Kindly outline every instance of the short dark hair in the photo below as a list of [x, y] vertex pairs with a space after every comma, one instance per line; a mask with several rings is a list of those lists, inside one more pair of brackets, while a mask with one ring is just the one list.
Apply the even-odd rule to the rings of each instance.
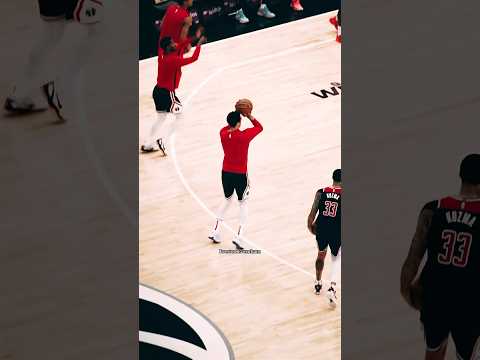
[[332, 178], [334, 182], [341, 182], [341, 169], [337, 169], [333, 171]]
[[167, 51], [168, 46], [171, 44], [172, 40], [172, 38], [168, 36], [163, 38], [160, 41], [160, 47], [165, 51]]
[[240, 112], [236, 111], [232, 111], [227, 115], [227, 119], [226, 119], [229, 126], [234, 127], [239, 123], [241, 119], [241, 115]]
[[476, 185], [480, 184], [480, 154], [468, 154], [462, 161], [460, 167], [460, 171], [459, 175], [463, 183], [466, 183]]

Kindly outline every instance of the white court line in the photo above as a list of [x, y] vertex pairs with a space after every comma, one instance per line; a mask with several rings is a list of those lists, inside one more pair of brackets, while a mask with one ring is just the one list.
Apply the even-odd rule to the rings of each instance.
[[[187, 106], [203, 87], [207, 85], [211, 80], [226, 70], [247, 65], [269, 59], [286, 55], [295, 52], [313, 47], [324, 45], [335, 41], [335, 39], [328, 40], [316, 43], [312, 43], [271, 54], [249, 60], [243, 61], [226, 66], [220, 68], [203, 80], [190, 94], [184, 102], [185, 106]], [[171, 155], [175, 168], [180, 179], [186, 190], [205, 211], [208, 215], [214, 219], [216, 219], [215, 213], [209, 209], [207, 205], [200, 199], [190, 186], [184, 176], [179, 166], [176, 154], [175, 141], [175, 134], [173, 134], [171, 138]], [[260, 250], [267, 255], [281, 263], [310, 277], [315, 279], [315, 275], [295, 265], [265, 249], [253, 242], [242, 236], [243, 240], [255, 248]], [[237, 232], [224, 221], [220, 224], [234, 235]]]

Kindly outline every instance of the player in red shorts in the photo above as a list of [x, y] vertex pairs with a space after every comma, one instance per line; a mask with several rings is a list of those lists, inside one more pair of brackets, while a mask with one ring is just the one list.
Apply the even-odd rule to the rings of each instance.
[[215, 243], [220, 243], [220, 223], [223, 221], [225, 213], [231, 204], [234, 192], [236, 192], [239, 203], [240, 211], [240, 225], [233, 242], [237, 249], [244, 250], [244, 245], [241, 238], [245, 230], [248, 212], [247, 207], [247, 201], [250, 189], [247, 172], [248, 152], [250, 142], [263, 130], [263, 126], [249, 113], [242, 114], [251, 121], [253, 127], [242, 131], [239, 129], [241, 125], [241, 112], [235, 111], [228, 114], [227, 119], [228, 125], [221, 129], [220, 136], [224, 153], [224, 157], [222, 171], [222, 182], [225, 198], [217, 213], [217, 219], [213, 230], [209, 238]]
[[[182, 74], [182, 67], [197, 61], [200, 53], [201, 45], [206, 39], [201, 37], [192, 56], [184, 59], [183, 54], [178, 54], [178, 45], [169, 37], [165, 37], [160, 42], [160, 46], [158, 58], [158, 68], [157, 83], [153, 91], [153, 97], [157, 113], [157, 119], [151, 128], [149, 137], [143, 146], [141, 146], [141, 151], [145, 153], [161, 150], [165, 156], [169, 147], [169, 140], [174, 131], [176, 114], [182, 113], [182, 105], [175, 92], [179, 85]], [[157, 138], [156, 135], [164, 125], [168, 125], [163, 138]], [[155, 141], [158, 145], [158, 149], [155, 148]]]

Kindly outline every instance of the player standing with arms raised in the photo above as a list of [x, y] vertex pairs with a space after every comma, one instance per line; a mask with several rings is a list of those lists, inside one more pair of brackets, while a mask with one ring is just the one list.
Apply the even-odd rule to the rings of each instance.
[[[471, 154], [464, 158], [460, 167], [461, 188], [459, 196], [450, 196], [427, 203], [420, 213], [416, 230], [408, 254], [401, 271], [401, 293], [408, 304], [420, 311], [420, 319], [423, 325], [426, 344], [425, 360], [441, 360], [445, 358], [449, 334], [451, 335], [455, 344], [458, 358], [467, 360], [480, 358], [480, 293], [478, 287], [480, 276], [480, 154]], [[421, 262], [426, 252], [427, 259], [418, 281], [415, 280]]]
[[341, 169], [336, 169], [332, 174], [333, 182], [332, 186], [321, 189], [317, 191], [310, 213], [307, 220], [307, 226], [310, 232], [316, 236], [318, 247], [318, 254], [315, 265], [316, 269], [316, 274], [315, 293], [319, 296], [322, 286], [322, 275], [327, 248], [330, 247], [331, 255], [330, 285], [327, 292], [327, 297], [331, 306], [335, 308], [337, 301], [336, 291], [337, 279], [337, 274], [340, 269], [341, 253], [341, 195], [342, 191], [341, 180]]
[[[244, 234], [248, 216], [247, 201], [249, 196], [248, 165], [248, 152], [250, 143], [264, 128], [257, 119], [251, 114], [252, 106], [250, 101], [245, 99], [238, 102], [236, 108], [240, 110], [229, 113], [227, 117], [227, 121], [228, 125], [221, 129], [220, 133], [220, 137], [224, 153], [224, 157], [222, 169], [222, 183], [225, 198], [217, 213], [217, 219], [213, 230], [209, 238], [215, 243], [220, 243], [220, 225], [224, 218], [226, 212], [232, 202], [233, 193], [236, 192], [239, 203], [240, 213], [240, 224], [237, 232], [235, 235], [233, 242], [237, 249], [243, 250], [245, 247], [242, 240], [242, 235]], [[241, 116], [247, 117], [251, 122], [253, 127], [240, 131]]]
[[[184, 59], [183, 54], [178, 54], [178, 45], [169, 37], [165, 37], [160, 42], [160, 49], [158, 57], [158, 68], [157, 83], [152, 93], [157, 113], [157, 119], [151, 128], [149, 137], [144, 145], [141, 146], [141, 151], [145, 153], [161, 150], [164, 156], [166, 156], [170, 138], [173, 133], [175, 128], [176, 114], [180, 114], [182, 110], [182, 105], [175, 92], [179, 85], [182, 73], [181, 68], [198, 60], [202, 43], [204, 42], [204, 38], [200, 39], [192, 56]], [[168, 126], [163, 139], [155, 137], [164, 125]], [[155, 149], [155, 141], [158, 145], [158, 149]]]

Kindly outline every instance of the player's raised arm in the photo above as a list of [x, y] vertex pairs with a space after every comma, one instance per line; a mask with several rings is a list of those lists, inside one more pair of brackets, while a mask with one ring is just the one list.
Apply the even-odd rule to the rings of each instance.
[[180, 41], [185, 41], [187, 38], [189, 30], [192, 25], [192, 18], [193, 17], [189, 16], [185, 18], [183, 24], [179, 37]]
[[252, 128], [249, 128], [243, 131], [244, 135], [248, 140], [252, 140], [254, 138], [263, 131], [263, 127], [259, 121], [250, 113], [245, 115], [243, 116], [245, 116], [250, 120], [253, 126]]
[[407, 303], [413, 307], [418, 307], [418, 304], [414, 304], [410, 295], [412, 283], [418, 272], [419, 267], [427, 248], [427, 236], [432, 220], [433, 212], [428, 203], [420, 212], [415, 233], [406, 259], [402, 267], [401, 272], [400, 286], [401, 293]]
[[181, 57], [183, 56], [177, 56], [176, 60], [179, 66], [184, 66], [192, 63], [198, 60], [201, 48], [201, 44], [202, 44], [207, 40], [203, 37], [202, 37], [197, 44], [197, 45], [194, 52], [191, 57], [185, 58]]

